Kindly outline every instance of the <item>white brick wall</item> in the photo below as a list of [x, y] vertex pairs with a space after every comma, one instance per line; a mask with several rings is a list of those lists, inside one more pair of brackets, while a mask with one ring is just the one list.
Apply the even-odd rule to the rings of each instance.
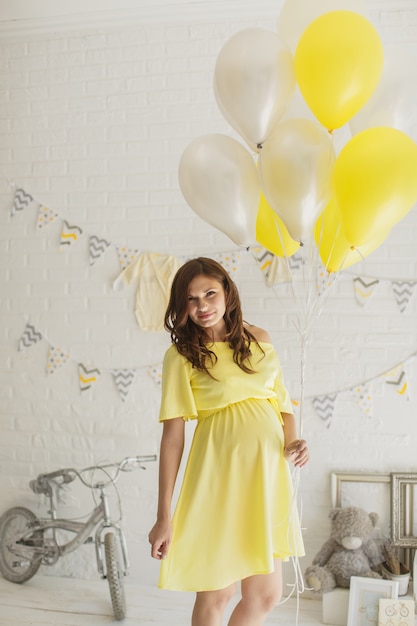
[[[212, 75], [217, 53], [231, 34], [255, 23], [267, 28], [276, 23], [279, 3], [271, 3], [268, 16], [264, 4], [246, 1], [238, 21], [226, 2], [218, 16], [190, 21], [183, 16], [168, 22], [162, 8], [159, 19], [126, 24], [50, 29], [45, 32], [8, 33], [0, 45], [2, 84], [0, 107], [0, 247], [1, 319], [0, 348], [0, 489], [2, 509], [19, 504], [40, 509], [27, 484], [37, 473], [66, 465], [82, 466], [104, 459], [117, 460], [128, 454], [157, 452], [160, 432], [157, 422], [159, 390], [146, 371], [147, 366], [160, 363], [169, 339], [164, 333], [146, 333], [137, 326], [133, 313], [134, 286], [115, 293], [111, 286], [119, 272], [116, 245], [181, 256], [208, 254], [235, 249], [229, 239], [196, 217], [183, 200], [177, 184], [178, 159], [186, 145], [196, 136], [216, 131], [234, 135], [217, 109], [212, 90]], [[341, 275], [315, 323], [307, 354], [303, 427], [313, 458], [301, 475], [300, 494], [303, 504], [307, 554], [303, 569], [327, 537], [330, 502], [329, 473], [333, 470], [376, 472], [417, 471], [415, 459], [417, 363], [408, 363], [409, 402], [379, 386], [375, 391], [373, 416], [365, 419], [344, 390], [378, 376], [417, 351], [416, 296], [402, 315], [390, 292], [389, 279], [416, 279], [417, 214], [415, 208], [393, 231], [386, 242], [364, 262]], [[300, 340], [291, 323], [298, 309], [286, 287], [269, 290], [251, 254], [243, 252], [238, 279], [247, 320], [268, 328], [279, 353], [292, 395], [300, 398]], [[157, 469], [155, 464], [146, 471], [124, 476], [119, 483], [125, 510], [125, 525], [132, 554], [132, 575], [142, 582], [156, 582], [158, 565], [149, 558], [146, 537], [155, 513]], [[61, 218], [43, 231], [36, 231], [36, 209], [30, 208], [10, 218], [11, 195], [8, 180], [13, 180], [68, 221], [114, 243], [94, 267], [88, 268], [88, 236], [77, 241], [70, 250], [59, 252]], [[417, 42], [417, 1], [372, 0], [367, 5], [386, 46], [402, 44], [415, 59]], [[53, 375], [46, 376], [47, 340], [21, 353], [16, 349], [25, 325], [25, 315], [53, 345], [61, 345], [71, 356], [71, 361]], [[365, 310], [358, 306], [353, 295], [352, 278], [357, 273], [382, 279], [377, 292]], [[330, 428], [326, 428], [311, 406], [311, 397], [328, 392], [340, 393]], [[80, 396], [76, 367], [78, 360], [103, 369], [102, 378], [88, 396]], [[94, 575], [88, 545], [82, 554], [49, 572], [77, 576]], [[128, 367], [139, 369], [125, 404], [119, 398], [109, 370]], [[90, 497], [80, 489], [68, 502], [71, 515], [88, 506]]]

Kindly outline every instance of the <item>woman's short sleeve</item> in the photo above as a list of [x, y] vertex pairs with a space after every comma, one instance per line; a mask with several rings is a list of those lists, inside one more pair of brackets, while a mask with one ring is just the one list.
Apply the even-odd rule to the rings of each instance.
[[274, 389], [277, 395], [280, 411], [286, 413], [293, 413], [294, 411], [290, 396], [285, 386], [281, 366], [278, 357], [276, 357], [277, 363], [277, 372], [275, 380]]
[[179, 417], [186, 419], [197, 417], [197, 411], [191, 385], [191, 373], [192, 367], [190, 362], [183, 356], [179, 354], [175, 346], [171, 346], [165, 354], [163, 363], [162, 382], [162, 395], [159, 418], [159, 422]]

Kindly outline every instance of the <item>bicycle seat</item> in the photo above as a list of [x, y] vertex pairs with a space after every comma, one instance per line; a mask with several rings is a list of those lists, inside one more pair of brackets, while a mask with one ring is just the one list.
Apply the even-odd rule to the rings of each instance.
[[[37, 475], [39, 476], [35, 479], [30, 481], [29, 485], [33, 492], [37, 494], [42, 494], [49, 495], [51, 487], [50, 483], [54, 481], [56, 485], [60, 486], [71, 482], [76, 479], [76, 474], [74, 470], [68, 469], [62, 469], [64, 470], [59, 470], [49, 473]], [[62, 478], [62, 482], [60, 483], [56, 480], [54, 480], [58, 478]]]

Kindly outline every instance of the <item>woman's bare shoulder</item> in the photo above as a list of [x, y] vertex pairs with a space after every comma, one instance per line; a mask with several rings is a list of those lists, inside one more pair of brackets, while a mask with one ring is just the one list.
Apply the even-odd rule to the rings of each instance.
[[267, 331], [259, 327], [246, 323], [245, 325], [247, 329], [255, 338], [258, 342], [260, 342], [271, 343], [271, 339]]

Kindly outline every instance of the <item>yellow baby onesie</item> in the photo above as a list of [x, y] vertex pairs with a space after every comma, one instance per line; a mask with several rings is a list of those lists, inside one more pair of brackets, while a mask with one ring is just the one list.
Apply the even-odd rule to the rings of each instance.
[[181, 265], [180, 260], [173, 256], [163, 255], [149, 252], [145, 252], [138, 255], [122, 272], [115, 281], [113, 288], [118, 289], [135, 281], [139, 282], [135, 299], [135, 314], [138, 324], [143, 330], [152, 331], [164, 330], [164, 315], [168, 303], [171, 284], [175, 274]]

